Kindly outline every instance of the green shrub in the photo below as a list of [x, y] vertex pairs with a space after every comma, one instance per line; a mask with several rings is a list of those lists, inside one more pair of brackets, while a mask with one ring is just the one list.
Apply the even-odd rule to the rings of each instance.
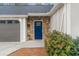
[[67, 56], [72, 55], [72, 52], [70, 51], [73, 51], [74, 43], [73, 45], [72, 37], [68, 35], [58, 31], [54, 30], [52, 33], [48, 34], [48, 36], [46, 37], [48, 37], [45, 41], [45, 45], [49, 56]]
[[75, 38], [77, 39], [73, 39], [74, 45], [76, 46], [73, 47], [73, 51], [71, 51], [72, 55], [75, 56], [79, 56], [79, 37]]

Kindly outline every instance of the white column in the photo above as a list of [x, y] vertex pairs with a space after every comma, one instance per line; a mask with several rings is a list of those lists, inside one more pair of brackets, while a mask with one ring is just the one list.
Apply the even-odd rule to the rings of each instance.
[[69, 2], [67, 5], [67, 34], [71, 34], [71, 4]]
[[71, 7], [69, 3], [68, 3], [64, 5], [64, 30], [67, 34], [71, 34], [71, 8], [69, 7]]
[[20, 21], [20, 42], [26, 42], [26, 18], [21, 18], [19, 19]]

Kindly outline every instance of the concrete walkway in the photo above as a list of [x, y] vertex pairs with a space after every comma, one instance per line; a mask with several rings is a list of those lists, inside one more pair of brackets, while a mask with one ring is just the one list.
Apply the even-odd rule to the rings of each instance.
[[13, 52], [19, 49], [24, 48], [43, 48], [44, 46], [44, 42], [42, 41], [28, 41], [26, 42], [22, 42], [24, 43], [18, 42], [0, 42], [0, 56], [4, 56], [8, 55]]

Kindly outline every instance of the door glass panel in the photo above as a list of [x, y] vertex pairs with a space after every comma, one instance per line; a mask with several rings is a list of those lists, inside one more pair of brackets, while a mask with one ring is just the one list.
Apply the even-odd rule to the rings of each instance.
[[41, 24], [42, 23], [38, 22], [37, 21], [36, 26], [41, 26]]

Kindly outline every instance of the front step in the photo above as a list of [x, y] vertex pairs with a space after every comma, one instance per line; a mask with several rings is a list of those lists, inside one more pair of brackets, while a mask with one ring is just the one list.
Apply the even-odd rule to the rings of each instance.
[[9, 56], [47, 56], [47, 53], [45, 48], [22, 48], [18, 50], [17, 50], [14, 52], [8, 55]]

